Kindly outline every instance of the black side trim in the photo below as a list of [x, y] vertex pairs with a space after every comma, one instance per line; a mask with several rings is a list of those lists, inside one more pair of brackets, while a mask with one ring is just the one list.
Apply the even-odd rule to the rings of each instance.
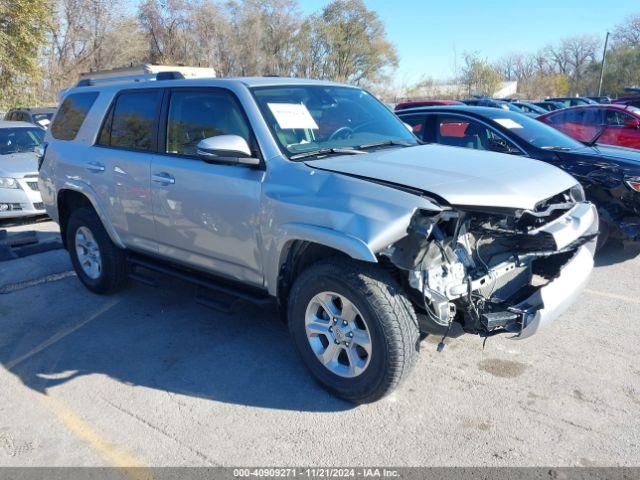
[[266, 306], [275, 304], [275, 298], [269, 296], [266, 291], [251, 287], [237, 282], [201, 272], [175, 264], [163, 261], [144, 255], [130, 252], [127, 259], [130, 264], [171, 276], [194, 284], [207, 289], [235, 297], [259, 306]]

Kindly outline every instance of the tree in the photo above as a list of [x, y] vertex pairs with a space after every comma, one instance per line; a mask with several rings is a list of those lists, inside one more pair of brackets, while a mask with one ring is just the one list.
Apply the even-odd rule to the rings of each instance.
[[478, 52], [465, 52], [463, 55], [463, 63], [459, 80], [464, 87], [467, 94], [471, 95], [475, 94], [492, 96], [499, 86], [501, 82], [501, 76], [499, 72], [488, 63], [486, 59], [481, 58]]
[[631, 16], [624, 22], [616, 26], [612, 34], [612, 43], [614, 47], [623, 47], [634, 48], [640, 46], [640, 13]]
[[593, 63], [597, 61], [598, 52], [600, 48], [600, 41], [597, 37], [588, 35], [569, 37], [561, 40], [558, 44], [547, 47], [546, 52], [552, 63], [556, 68], [556, 72], [565, 76], [569, 79], [571, 93], [578, 94], [593, 90], [593, 78], [587, 74], [589, 66]]
[[49, 4], [43, 0], [0, 0], [0, 108], [8, 108], [25, 96], [33, 98], [37, 81], [41, 78], [41, 70], [37, 60], [38, 50], [45, 40], [44, 33], [47, 20], [50, 16]]
[[316, 77], [357, 84], [372, 84], [384, 80], [387, 69], [396, 67], [398, 62], [395, 48], [386, 38], [385, 29], [376, 12], [367, 9], [362, 0], [334, 0], [325, 6], [321, 13], [309, 19], [306, 30], [312, 37], [309, 42], [317, 47], [320, 55], [316, 55], [315, 62], [306, 67], [318, 75]]
[[189, 3], [185, 0], [146, 0], [139, 7], [138, 17], [141, 26], [147, 37], [149, 44], [149, 58], [152, 63], [183, 63], [189, 51], [188, 33], [190, 29], [190, 23], [189, 14], [191, 9]]
[[52, 0], [52, 19], [46, 31], [47, 41], [40, 54], [40, 62], [45, 72], [43, 98], [49, 102], [56, 102], [58, 93], [62, 89], [68, 87], [77, 81], [81, 73], [96, 70], [111, 68], [140, 62], [144, 55], [143, 45], [144, 39], [136, 21], [123, 15], [123, 0]]

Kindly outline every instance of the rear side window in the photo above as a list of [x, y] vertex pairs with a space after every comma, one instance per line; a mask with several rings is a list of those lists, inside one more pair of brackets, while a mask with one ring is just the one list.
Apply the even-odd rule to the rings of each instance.
[[51, 126], [51, 132], [54, 138], [61, 140], [74, 140], [82, 125], [88, 112], [98, 96], [98, 92], [87, 92], [85, 93], [75, 93], [67, 96], [60, 107], [54, 121]]
[[155, 150], [157, 120], [162, 97], [162, 91], [158, 89], [148, 89], [150, 90], [125, 92], [118, 95], [106, 118], [98, 138], [99, 145], [143, 151], [150, 151]]

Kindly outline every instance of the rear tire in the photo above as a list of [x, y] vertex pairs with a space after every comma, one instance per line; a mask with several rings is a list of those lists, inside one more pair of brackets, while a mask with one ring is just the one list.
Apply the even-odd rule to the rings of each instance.
[[69, 219], [66, 230], [66, 243], [75, 272], [82, 283], [91, 291], [98, 294], [106, 294], [115, 292], [123, 288], [128, 282], [128, 266], [124, 251], [113, 244], [99, 218], [93, 209], [82, 207], [73, 211]]
[[336, 396], [355, 403], [366, 403], [376, 401], [395, 389], [408, 374], [415, 363], [419, 347], [419, 331], [417, 318], [414, 309], [394, 279], [378, 266], [337, 257], [317, 262], [308, 268], [296, 279], [289, 297], [288, 313], [289, 329], [294, 342], [306, 366], [317, 381]]

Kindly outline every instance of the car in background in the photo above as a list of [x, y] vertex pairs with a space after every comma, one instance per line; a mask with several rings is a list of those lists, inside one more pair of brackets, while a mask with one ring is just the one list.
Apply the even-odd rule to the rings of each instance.
[[562, 103], [566, 107], [597, 104], [597, 102], [589, 98], [585, 97], [556, 97], [552, 98], [547, 98], [546, 101], [552, 101]]
[[38, 157], [35, 150], [42, 143], [44, 136], [44, 130], [29, 123], [23, 122], [0, 121], [0, 219], [42, 215], [46, 214], [38, 186]]
[[640, 149], [640, 109], [632, 106], [615, 104], [573, 107], [554, 112], [547, 113], [537, 119], [584, 143], [612, 145], [631, 148]]
[[455, 100], [442, 99], [442, 100], [436, 99], [432, 100], [410, 101], [398, 103], [395, 107], [395, 111], [398, 111], [410, 108], [430, 106], [456, 105], [463, 105], [463, 103]]
[[[588, 199], [597, 206], [600, 216], [600, 236], [598, 242], [600, 248], [610, 236], [623, 240], [640, 240], [640, 152], [631, 149], [598, 145], [585, 145], [539, 121], [512, 112], [480, 107], [432, 107], [404, 111], [398, 114], [402, 121], [411, 126], [415, 134], [425, 142], [502, 153], [544, 161], [565, 170], [581, 182]], [[514, 158], [514, 176], [518, 175], [517, 158]]]
[[12, 121], [18, 121], [27, 122], [38, 126], [44, 129], [47, 129], [56, 111], [56, 107], [43, 107], [39, 108], [17, 108], [9, 110], [3, 120]]
[[476, 97], [462, 100], [462, 103], [469, 106], [479, 106], [502, 109], [514, 112], [531, 116], [536, 116], [539, 114], [531, 114], [526, 112], [522, 109], [513, 103], [505, 100], [499, 99], [495, 99], [488, 97], [483, 97], [480, 96]]
[[614, 104], [627, 105], [635, 107], [640, 108], [640, 96], [629, 96], [625, 97], [622, 97], [611, 102]]
[[597, 103], [602, 104], [608, 104], [612, 103], [612, 99], [608, 96], [587, 96], [586, 98], [590, 99]]
[[560, 102], [550, 101], [542, 101], [538, 102], [533, 102], [533, 105], [537, 106], [545, 110], [546, 111], [554, 111], [560, 109], [565, 108], [564, 104]]
[[521, 109], [525, 113], [531, 114], [537, 116], [547, 113], [547, 110], [533, 103], [529, 102], [515, 101], [511, 103]]

